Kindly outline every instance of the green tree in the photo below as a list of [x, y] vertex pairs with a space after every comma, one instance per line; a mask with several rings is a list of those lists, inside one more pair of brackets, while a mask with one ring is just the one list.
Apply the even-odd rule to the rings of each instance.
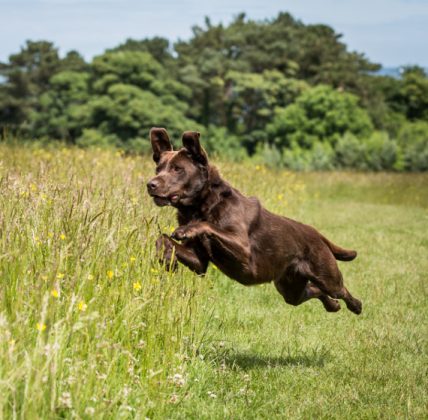
[[168, 127], [169, 131], [176, 134], [192, 127], [196, 128], [197, 124], [186, 118], [185, 114], [188, 108], [186, 100], [191, 94], [190, 89], [172, 78], [168, 71], [146, 51], [121, 48], [114, 51], [109, 51], [95, 58], [91, 64], [91, 83], [92, 95], [86, 106], [87, 112], [86, 129], [78, 139], [78, 143], [84, 145], [93, 144], [103, 139], [102, 142], [118, 145], [123, 148], [144, 150], [149, 148], [147, 133], [152, 126], [159, 125]]
[[[177, 107], [165, 104], [158, 96], [151, 92], [143, 90], [133, 85], [117, 83], [109, 87], [105, 95], [93, 97], [87, 104], [88, 118], [88, 128], [93, 128], [110, 139], [110, 143], [130, 150], [147, 151], [150, 146], [148, 139], [148, 132], [152, 126], [165, 126], [174, 137], [191, 128], [196, 130], [201, 128], [194, 122], [187, 119]], [[78, 139], [78, 143], [83, 145], [93, 141], [93, 131], [89, 140], [87, 135]]]
[[247, 20], [244, 14], [239, 14], [228, 27], [221, 24], [215, 25], [207, 18], [204, 26], [194, 26], [192, 38], [188, 41], [181, 41], [175, 44], [180, 80], [192, 89], [191, 107], [192, 115], [203, 124], [227, 125], [230, 120], [230, 104], [224, 100], [229, 95], [230, 87], [226, 79], [231, 72], [260, 74], [268, 70], [276, 70], [284, 76], [302, 79], [312, 84], [325, 83], [355, 93], [369, 103], [373, 96], [366, 81], [370, 77], [368, 72], [377, 70], [379, 66], [370, 62], [361, 54], [347, 51], [346, 45], [340, 41], [342, 36], [326, 25], [305, 25], [287, 13], [280, 13], [275, 19], [261, 21]]
[[20, 52], [9, 57], [9, 63], [0, 63], [0, 76], [4, 78], [5, 82], [0, 85], [0, 125], [21, 125], [28, 126], [31, 113], [38, 108], [40, 95], [49, 89], [49, 81], [52, 75], [56, 73], [60, 67], [60, 58], [57, 50], [51, 42], [43, 41], [27, 41], [25, 45]]
[[164, 67], [152, 57], [150, 53], [142, 51], [138, 51], [121, 50], [107, 52], [99, 56], [95, 57], [91, 64], [93, 79], [92, 87], [95, 93], [100, 94], [106, 93], [111, 86], [115, 84], [128, 84], [154, 93], [165, 100], [170, 105], [174, 105], [184, 111], [188, 108], [185, 102], [191, 95], [191, 91], [188, 87], [173, 79]]
[[272, 123], [267, 126], [270, 141], [280, 148], [289, 147], [294, 144], [304, 148], [310, 148], [316, 141], [327, 142], [334, 145], [341, 136], [347, 132], [353, 133], [358, 137], [368, 136], [373, 129], [371, 121], [366, 111], [358, 106], [358, 97], [352, 94], [335, 90], [328, 86], [321, 85], [307, 90], [297, 98], [296, 102], [284, 108], [277, 108]]
[[80, 53], [74, 50], [67, 52], [66, 56], [63, 58], [61, 60], [60, 66], [62, 71], [87, 71], [89, 68], [88, 64], [86, 63], [84, 59], [80, 54]]
[[272, 119], [275, 107], [284, 107], [292, 103], [302, 92], [308, 88], [308, 85], [303, 81], [285, 77], [282, 73], [276, 70], [267, 70], [262, 73], [250, 73], [230, 71], [225, 77], [227, 87], [224, 101], [227, 115], [227, 126], [230, 131], [243, 137], [243, 144], [250, 153], [254, 152], [257, 143], [264, 142], [267, 138], [265, 127]]
[[89, 81], [90, 77], [89, 73], [73, 71], [64, 71], [54, 75], [50, 80], [50, 89], [40, 96], [39, 109], [31, 115], [33, 135], [55, 139], [59, 139], [74, 142], [76, 138], [80, 135], [88, 120], [88, 110], [86, 104], [89, 98]]
[[402, 79], [400, 93], [399, 92], [400, 101], [405, 107], [407, 117], [411, 120], [422, 119], [428, 121], [428, 78], [425, 70], [417, 66], [405, 68], [402, 75]]
[[121, 51], [134, 51], [147, 52], [158, 62], [162, 64], [162, 66], [167, 66], [169, 72], [171, 70], [175, 68], [175, 62], [174, 58], [172, 54], [172, 49], [169, 40], [161, 37], [156, 37], [152, 38], [148, 38], [140, 40], [131, 39], [127, 39], [124, 43], [110, 50], [114, 52]]

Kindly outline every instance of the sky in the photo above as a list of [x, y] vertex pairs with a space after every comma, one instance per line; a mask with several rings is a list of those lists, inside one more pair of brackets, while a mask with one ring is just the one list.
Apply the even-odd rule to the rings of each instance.
[[343, 38], [349, 49], [364, 53], [371, 61], [390, 67], [412, 64], [428, 67], [428, 0], [253, 0], [112, 0], [0, 0], [0, 61], [5, 61], [10, 54], [17, 52], [27, 39], [36, 40], [44, 39], [54, 42], [62, 54], [75, 48], [88, 60], [94, 56], [131, 38], [140, 39], [147, 37], [162, 36], [174, 41], [178, 39], [188, 39], [191, 35], [191, 27], [197, 24], [202, 25], [207, 15], [213, 23], [222, 22], [228, 24], [237, 13], [245, 12], [249, 18], [258, 20], [275, 17], [279, 11], [287, 11], [305, 23], [323, 23], [332, 26]]

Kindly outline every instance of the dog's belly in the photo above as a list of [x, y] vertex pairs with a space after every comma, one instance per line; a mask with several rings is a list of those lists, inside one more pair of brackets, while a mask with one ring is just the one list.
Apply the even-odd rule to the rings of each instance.
[[249, 259], [241, 258], [236, 258], [224, 252], [222, 248], [206, 240], [205, 245], [210, 257], [210, 261], [221, 271], [227, 276], [236, 281], [244, 285], [249, 286], [270, 282], [282, 276], [285, 269], [288, 264], [288, 260], [293, 258], [293, 256], [282, 255], [280, 258], [277, 254], [278, 250], [267, 247], [263, 250], [257, 249], [252, 249], [251, 255]]
[[226, 264], [222, 261], [218, 260], [213, 262], [225, 275], [243, 285], [248, 286], [271, 282], [271, 281], [275, 280], [273, 278], [265, 275], [261, 276], [256, 275], [250, 271], [239, 267], [233, 267], [229, 264]]

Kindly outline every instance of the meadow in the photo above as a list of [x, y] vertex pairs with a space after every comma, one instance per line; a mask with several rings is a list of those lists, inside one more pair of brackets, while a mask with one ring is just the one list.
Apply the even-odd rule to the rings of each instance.
[[333, 242], [359, 252], [356, 261], [339, 264], [350, 292], [363, 301], [363, 315], [356, 316], [343, 307], [337, 314], [326, 313], [319, 301], [314, 300], [297, 307], [287, 306], [271, 284], [246, 288], [231, 280], [212, 266], [202, 279], [181, 266], [176, 273], [168, 273], [155, 257], [154, 243], [160, 232], [172, 232], [176, 224], [173, 208], [156, 208], [146, 193], [145, 184], [154, 171], [152, 159], [126, 156], [120, 151], [0, 145], [0, 417], [17, 419], [56, 418], [338, 418], [364, 419], [381, 418], [427, 419], [428, 257], [428, 174], [370, 174], [345, 172], [297, 173], [270, 170], [257, 164], [216, 162], [224, 177], [246, 194], [257, 195], [268, 209], [315, 226]]

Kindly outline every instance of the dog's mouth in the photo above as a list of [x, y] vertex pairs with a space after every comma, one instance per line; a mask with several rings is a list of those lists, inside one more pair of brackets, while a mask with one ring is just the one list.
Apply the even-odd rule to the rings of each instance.
[[156, 195], [154, 194], [150, 194], [154, 200], [155, 204], [159, 206], [164, 206], [177, 204], [179, 202], [180, 198], [179, 194], [175, 193], [167, 196]]

